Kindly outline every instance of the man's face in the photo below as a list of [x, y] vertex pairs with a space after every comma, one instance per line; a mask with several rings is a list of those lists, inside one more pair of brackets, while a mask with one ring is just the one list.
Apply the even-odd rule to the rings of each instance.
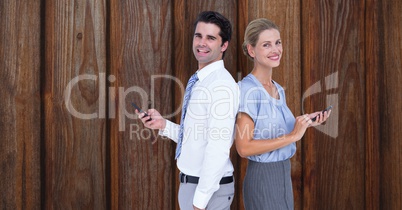
[[220, 29], [217, 25], [210, 23], [199, 22], [196, 27], [193, 39], [193, 52], [195, 56], [198, 61], [199, 69], [204, 67], [209, 64], [222, 59], [222, 54], [227, 48], [229, 42], [225, 42], [222, 46], [222, 39], [219, 34]]

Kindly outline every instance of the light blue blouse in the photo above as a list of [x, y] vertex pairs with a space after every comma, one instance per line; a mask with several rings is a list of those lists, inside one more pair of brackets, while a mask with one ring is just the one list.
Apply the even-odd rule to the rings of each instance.
[[[279, 137], [289, 133], [293, 130], [295, 122], [295, 117], [287, 106], [284, 89], [279, 84], [274, 81], [273, 82], [277, 88], [280, 98], [279, 100], [271, 97], [254, 75], [249, 74], [238, 83], [240, 88], [241, 97], [240, 102], [239, 112], [243, 112], [249, 115], [254, 122], [254, 140], [265, 139], [271, 139]], [[248, 159], [258, 162], [275, 162], [285, 160], [290, 158], [296, 153], [296, 143], [291, 144], [273, 151], [258, 155], [249, 156]]]

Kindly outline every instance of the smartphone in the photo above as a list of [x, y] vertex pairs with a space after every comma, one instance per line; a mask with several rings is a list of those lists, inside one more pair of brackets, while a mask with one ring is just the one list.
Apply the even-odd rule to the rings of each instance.
[[[322, 113], [323, 113], [332, 109], [332, 105], [330, 105], [330, 106], [323, 110]], [[311, 119], [314, 123], [316, 120], [318, 115], [313, 118]]]
[[[132, 103], [132, 106], [136, 109], [139, 111], [137, 112], [144, 113], [144, 116], [142, 117], [146, 117], [149, 116], [147, 113], [140, 108], [134, 103]], [[148, 121], [152, 120], [152, 118], [151, 118], [146, 121]]]

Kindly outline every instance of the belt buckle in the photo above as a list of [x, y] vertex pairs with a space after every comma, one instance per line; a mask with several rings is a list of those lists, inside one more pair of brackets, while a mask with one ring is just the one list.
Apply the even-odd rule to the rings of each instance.
[[186, 174], [182, 173], [181, 174], [181, 179], [182, 183], [187, 183], [188, 182], [188, 178]]

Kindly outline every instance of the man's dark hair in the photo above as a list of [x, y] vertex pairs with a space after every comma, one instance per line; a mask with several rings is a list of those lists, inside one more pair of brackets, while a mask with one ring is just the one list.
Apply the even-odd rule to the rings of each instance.
[[[214, 11], [202, 11], [198, 16], [194, 24], [194, 31], [199, 21], [200, 22], [216, 24], [220, 28], [220, 32], [219, 35], [221, 36], [222, 40], [222, 46], [226, 41], [230, 42], [232, 33], [232, 28], [231, 24], [229, 20], [219, 13]], [[226, 51], [224, 52], [223, 53], [222, 58], [223, 58]]]

